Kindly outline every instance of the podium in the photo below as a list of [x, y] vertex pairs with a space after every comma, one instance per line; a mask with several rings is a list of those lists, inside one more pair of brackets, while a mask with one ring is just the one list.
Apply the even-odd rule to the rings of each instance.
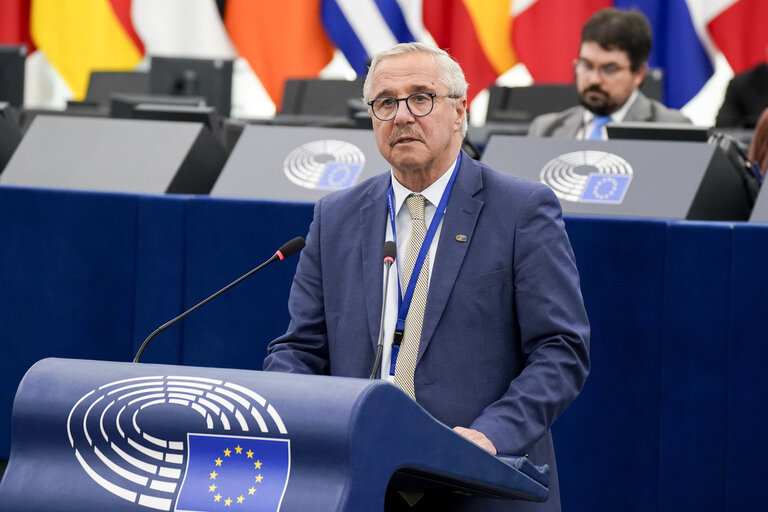
[[382, 381], [208, 368], [45, 358], [28, 371], [17, 390], [12, 419], [12, 447], [8, 466], [0, 487], [0, 511], [73, 512], [87, 510], [136, 511], [270, 510], [281, 511], [382, 511], [387, 487], [523, 500], [543, 501], [548, 497], [549, 467], [535, 467], [527, 458], [495, 458], [434, 419], [393, 385]]

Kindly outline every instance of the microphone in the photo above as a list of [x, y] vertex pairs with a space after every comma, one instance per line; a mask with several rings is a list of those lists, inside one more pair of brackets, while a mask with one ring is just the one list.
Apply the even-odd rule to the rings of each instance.
[[383, 348], [384, 326], [384, 321], [386, 308], [387, 294], [390, 270], [391, 265], [394, 263], [396, 255], [396, 244], [392, 241], [386, 241], [383, 247], [382, 254], [383, 262], [385, 269], [385, 274], [383, 295], [381, 312], [380, 327], [377, 348], [377, 353], [370, 377], [370, 379], [375, 379], [376, 375], [380, 368]]
[[134, 363], [138, 363], [141, 356], [149, 343], [155, 336], [196, 310], [257, 272], [268, 265], [276, 261], [285, 259], [302, 250], [305, 246], [305, 240], [301, 237], [297, 237], [282, 245], [275, 253], [272, 257], [260, 265], [192, 307], [171, 320], [162, 325], [150, 334], [144, 341], [137, 352], [133, 360]]

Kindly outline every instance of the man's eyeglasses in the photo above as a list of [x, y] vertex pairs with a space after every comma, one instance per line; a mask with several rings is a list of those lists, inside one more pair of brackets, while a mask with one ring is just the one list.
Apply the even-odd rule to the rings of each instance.
[[610, 78], [622, 71], [630, 68], [624, 67], [614, 63], [604, 64], [606, 65], [596, 66], [590, 62], [582, 60], [574, 60], [574, 68], [576, 73], [585, 74], [591, 73], [595, 71], [603, 78]]
[[375, 117], [381, 121], [389, 121], [395, 118], [400, 102], [404, 101], [410, 113], [416, 117], [424, 117], [432, 112], [434, 105], [434, 98], [438, 97], [455, 98], [450, 95], [443, 95], [434, 93], [418, 92], [403, 98], [385, 97], [380, 97], [368, 102]]

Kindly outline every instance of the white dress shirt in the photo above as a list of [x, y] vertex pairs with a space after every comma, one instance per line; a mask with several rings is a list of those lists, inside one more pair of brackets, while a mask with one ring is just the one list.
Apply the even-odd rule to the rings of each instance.
[[[392, 172], [391, 181], [394, 195], [395, 219], [397, 235], [397, 254], [395, 265], [391, 268], [386, 300], [386, 308], [383, 328], [384, 332], [381, 373], [382, 378], [393, 381], [395, 376], [390, 375], [391, 355], [391, 347], [398, 316], [398, 286], [399, 276], [403, 273], [402, 264], [411, 234], [411, 218], [408, 209], [404, 206], [406, 198], [411, 194], [421, 194], [426, 198], [425, 215], [425, 223], [428, 229], [450, 178], [455, 162], [433, 183], [423, 191], [419, 193], [411, 191], [397, 181]], [[430, 282], [443, 220], [441, 219], [430, 245], [428, 259]], [[394, 240], [391, 225], [391, 219], [387, 218], [386, 240]]]

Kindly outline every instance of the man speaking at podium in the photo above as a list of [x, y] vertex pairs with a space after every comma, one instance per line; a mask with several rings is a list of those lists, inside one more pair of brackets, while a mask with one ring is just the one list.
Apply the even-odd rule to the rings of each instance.
[[[407, 42], [374, 56], [362, 93], [369, 107], [379, 151], [391, 165], [391, 171], [319, 200], [291, 290], [288, 307], [292, 319], [285, 335], [271, 342], [264, 364], [265, 370], [366, 378], [372, 373], [377, 348], [384, 276], [381, 248], [387, 239], [396, 242], [397, 255], [387, 288], [383, 333], [384, 354], [375, 374], [392, 381], [434, 417], [493, 454], [528, 455], [535, 464], [549, 464], [552, 470], [549, 500], [543, 504], [487, 499], [422, 495], [412, 508], [396, 493], [387, 496], [387, 510], [561, 510], [550, 426], [581, 390], [589, 370], [589, 326], [580, 291], [578, 274], [556, 196], [546, 186], [492, 170], [460, 150], [466, 129], [467, 85], [462, 69], [446, 52], [424, 44]], [[398, 418], [381, 418], [381, 429]]]
[[528, 136], [551, 137], [574, 139], [603, 140], [607, 138], [605, 126], [608, 122], [632, 121], [641, 122], [691, 123], [683, 114], [645, 96], [639, 89], [646, 75], [652, 42], [652, 33], [649, 21], [639, 10], [622, 11], [613, 7], [597, 11], [583, 26], [579, 55], [574, 64], [576, 84], [581, 104], [561, 112], [540, 115], [533, 120], [528, 131]]

